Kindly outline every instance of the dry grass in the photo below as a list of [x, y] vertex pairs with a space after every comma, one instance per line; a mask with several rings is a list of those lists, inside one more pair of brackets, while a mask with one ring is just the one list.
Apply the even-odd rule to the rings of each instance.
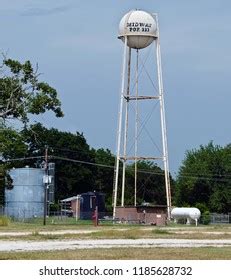
[[231, 260], [231, 247], [226, 247], [224, 248], [151, 248], [153, 249], [145, 248], [125, 248], [95, 249], [73, 250], [55, 251], [41, 252], [10, 252], [12, 253], [1, 252], [0, 259], [3, 260], [9, 259], [12, 260], [21, 260], [26, 259], [37, 260], [41, 259], [46, 260], [92, 260], [105, 260], [103, 259], [112, 260], [123, 260], [127, 259], [134, 260], [172, 260], [170, 259], [179, 260]]
[[[68, 232], [68, 227], [63, 233], [59, 233], [54, 229], [49, 232], [50, 228], [46, 228], [47, 233], [42, 230], [35, 228], [31, 231], [27, 230], [29, 235], [23, 235], [26, 231], [22, 231], [22, 235], [17, 236], [13, 236], [9, 235], [0, 236], [0, 240], [35, 240], [66, 239], [74, 239], [78, 240], [83, 239], [129, 239], [150, 238], [159, 239], [157, 238], [188, 239], [231, 239], [231, 227], [227, 228], [223, 231], [217, 230], [211, 227], [209, 232], [206, 227], [206, 229], [200, 228], [195, 229], [187, 228], [182, 229], [176, 228], [158, 228], [138, 226], [133, 227], [125, 226], [124, 227], [116, 226], [96, 227], [87, 227], [79, 227], [71, 228], [72, 232]], [[80, 232], [81, 228], [85, 232]], [[74, 233], [73, 230], [78, 230]]]
[[0, 227], [0, 232], [5, 231], [13, 232], [24, 231], [48, 231], [65, 230], [70, 229], [68, 230], [79, 229], [92, 229], [96, 228], [92, 225], [88, 224], [85, 225], [83, 224], [58, 224], [60, 225], [53, 224], [49, 224], [45, 226], [42, 225], [42, 223], [38, 224], [18, 222], [13, 222], [11, 221], [8, 225], [4, 227]]

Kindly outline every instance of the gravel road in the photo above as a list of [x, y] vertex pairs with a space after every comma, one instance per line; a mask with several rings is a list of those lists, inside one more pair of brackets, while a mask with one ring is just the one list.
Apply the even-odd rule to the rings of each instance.
[[206, 240], [184, 239], [103, 239], [101, 240], [69, 240], [35, 241], [0, 241], [0, 251], [39, 251], [62, 250], [84, 249], [105, 248], [114, 248], [118, 247], [122, 248], [135, 247], [149, 248], [166, 247], [216, 247], [222, 247], [231, 246], [231, 239], [223, 240]]
[[[97, 239], [99, 240], [91, 239], [87, 239], [83, 240], [77, 239], [67, 239], [35, 241], [31, 240], [0, 240], [0, 252], [7, 251], [39, 251], [62, 250], [83, 249], [106, 248], [115, 248], [117, 247], [122, 248], [135, 247], [146, 248], [169, 247], [189, 247], [222, 247], [231, 246], [231, 239], [218, 239], [199, 239], [153, 239]], [[52, 235], [75, 234], [79, 235], [98, 231], [98, 229], [93, 229], [85, 230], [79, 229], [81, 230], [67, 230], [45, 231], [40, 231], [39, 234], [44, 235]], [[25, 236], [33, 234], [29, 231], [25, 232], [5, 232], [0, 232], [0, 236], [4, 237], [5, 236], [11, 237], [18, 236]], [[216, 232], [209, 232], [209, 234], [219, 234]], [[190, 232], [186, 231], [187, 234], [191, 233], [195, 233], [195, 231]], [[180, 231], [178, 232], [182, 234], [185, 232]], [[221, 235], [226, 232], [220, 232]], [[123, 229], [117, 229], [120, 230], [125, 230]]]

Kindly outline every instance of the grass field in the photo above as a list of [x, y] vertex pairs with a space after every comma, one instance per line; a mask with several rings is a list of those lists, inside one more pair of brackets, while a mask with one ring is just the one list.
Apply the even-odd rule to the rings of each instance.
[[0, 260], [20, 260], [26, 259], [35, 260], [43, 259], [50, 260], [93, 260], [91, 259], [104, 260], [102, 259], [113, 260], [134, 259], [141, 260], [231, 260], [231, 247], [226, 247], [224, 248], [157, 248], [153, 249], [141, 248], [131, 248], [123, 249], [125, 248], [107, 249], [95, 249], [73, 250], [54, 251], [26, 252], [0, 252]]
[[[53, 239], [64, 240], [73, 239], [77, 240], [88, 239], [132, 239], [147, 238], [158, 239], [156, 238], [169, 239], [231, 239], [231, 226], [227, 225], [193, 226], [172, 225], [165, 227], [161, 227], [138, 225], [119, 225], [107, 224], [94, 227], [90, 221], [86, 222], [79, 222], [76, 224], [49, 224], [44, 227], [40, 221], [37, 223], [18, 223], [14, 222], [6, 223], [0, 227], [0, 242], [3, 240], [29, 240], [44, 241]], [[18, 252], [0, 252], [0, 260], [11, 259], [88, 259], [179, 259], [183, 260], [192, 259], [226, 259], [231, 260], [231, 247], [206, 247], [204, 248], [122, 248], [104, 249], [86, 249], [54, 251]]]
[[11, 223], [7, 226], [0, 226], [0, 240], [38, 240], [61, 239], [120, 239], [118, 238], [125, 239], [152, 238], [162, 238], [169, 239], [167, 238], [182, 239], [231, 239], [231, 226], [201, 226], [197, 227], [187, 226], [177, 226], [161, 227], [138, 225], [103, 225], [96, 227], [88, 224], [70, 225], [50, 225], [44, 226], [37, 224], [15, 223]]

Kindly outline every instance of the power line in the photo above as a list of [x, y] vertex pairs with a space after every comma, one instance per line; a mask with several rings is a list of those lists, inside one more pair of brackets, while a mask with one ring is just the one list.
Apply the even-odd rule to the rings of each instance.
[[36, 156], [32, 157], [24, 157], [11, 159], [7, 159], [3, 162], [19, 161], [27, 160], [32, 159], [43, 158], [46, 156]]
[[[227, 182], [230, 178], [231, 180], [231, 175], [225, 174], [224, 175], [216, 174], [208, 173], [210, 174], [203, 174], [203, 176], [194, 174], [187, 173], [184, 175], [178, 175], [178, 177], [185, 178], [198, 179], [202, 179], [210, 181]], [[101, 167], [114, 169], [114, 165], [109, 165], [98, 163], [96, 163], [85, 161], [74, 159], [63, 157], [51, 155], [47, 157], [50, 159], [57, 159], [71, 162]], [[10, 159], [5, 160], [5, 162], [21, 161], [26, 160], [34, 159], [45, 158], [45, 156], [36, 156], [32, 157], [26, 157]], [[157, 175], [164, 175], [163, 171], [150, 171], [142, 169], [138, 169], [138, 173], [150, 174]], [[208, 176], [218, 176], [221, 178], [212, 178]], [[129, 170], [133, 170], [132, 168]]]
[[[114, 169], [114, 165], [109, 165], [97, 163], [90, 162], [74, 159], [63, 157], [51, 155], [47, 157], [50, 159], [57, 159], [71, 162], [83, 164], [96, 166], [101, 167], [109, 168]], [[27, 159], [30, 159], [45, 158], [45, 156], [36, 156], [35, 157], [31, 157], [17, 158], [5, 160], [8, 162], [15, 161], [29, 160]], [[137, 172], [148, 174], [163, 175], [163, 171], [154, 171], [156, 172], [144, 170], [141, 169]], [[133, 170], [132, 168], [131, 170]]]
[[52, 156], [54, 155], [50, 156], [50, 158], [58, 159], [66, 161], [70, 161], [71, 162], [84, 164], [97, 166], [102, 167], [113, 168], [114, 170], [114, 166], [102, 164], [95, 163], [84, 161], [73, 159], [63, 157], [57, 156]]

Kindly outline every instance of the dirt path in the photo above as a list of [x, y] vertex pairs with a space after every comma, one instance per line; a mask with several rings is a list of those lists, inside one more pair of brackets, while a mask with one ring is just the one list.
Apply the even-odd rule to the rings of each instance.
[[[41, 235], [56, 235], [73, 234], [85, 234], [100, 231], [96, 229], [95, 230], [94, 229], [90, 230], [65, 230], [47, 231], [38, 231], [37, 233]], [[16, 236], [27, 236], [33, 234], [33, 232], [31, 231], [12, 232], [8, 231], [10, 232], [4, 231], [6, 232], [0, 232], [0, 237], [7, 236], [11, 237]]]

